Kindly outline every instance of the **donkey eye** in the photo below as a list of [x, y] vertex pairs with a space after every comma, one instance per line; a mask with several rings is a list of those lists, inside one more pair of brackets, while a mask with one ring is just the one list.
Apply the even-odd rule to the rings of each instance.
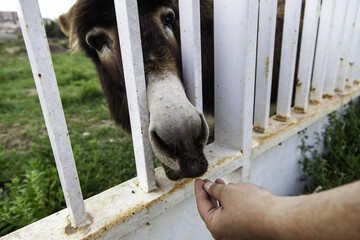
[[110, 42], [111, 41], [107, 35], [102, 33], [103, 34], [91, 34], [86, 37], [86, 42], [87, 42], [89, 46], [98, 51], [102, 51], [100, 50], [105, 46], [107, 46], [109, 48], [111, 47]]
[[164, 19], [164, 24], [165, 26], [172, 27], [173, 22], [174, 23], [175, 18], [175, 14], [171, 9], [166, 15]]

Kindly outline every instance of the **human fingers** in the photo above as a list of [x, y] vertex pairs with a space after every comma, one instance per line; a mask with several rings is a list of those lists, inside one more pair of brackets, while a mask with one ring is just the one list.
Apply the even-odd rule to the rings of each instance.
[[[209, 195], [208, 195], [210, 200], [212, 203], [214, 207], [219, 207], [218, 201], [214, 198]], [[207, 182], [212, 182], [208, 179], [204, 179], [204, 181], [205, 185]]]
[[217, 183], [210, 182], [206, 182], [204, 185], [204, 188], [205, 190], [210, 196], [219, 201], [221, 201], [222, 197], [222, 193], [225, 186], [226, 188], [226, 185]]
[[216, 178], [215, 183], [222, 184], [224, 185], [226, 183], [221, 179], [217, 179]]
[[[225, 185], [225, 182], [221, 179], [216, 179], [215, 182], [216, 183]], [[217, 207], [221, 207], [222, 205], [220, 201], [216, 201]], [[212, 199], [214, 199], [213, 197]]]
[[202, 180], [198, 179], [196, 180], [195, 181], [195, 194], [197, 206], [199, 213], [203, 220], [206, 222], [212, 209], [214, 209], [218, 206], [214, 205], [209, 196], [204, 189], [204, 184], [206, 183]]

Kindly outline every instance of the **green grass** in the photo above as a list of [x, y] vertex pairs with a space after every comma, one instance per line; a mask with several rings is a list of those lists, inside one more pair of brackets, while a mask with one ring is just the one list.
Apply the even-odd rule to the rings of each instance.
[[[29, 63], [22, 42], [0, 44], [0, 211], [0, 236], [33, 222], [65, 207], [64, 200], [53, 156], [44, 122]], [[90, 60], [80, 53], [73, 54], [63, 53], [52, 56], [71, 140], [74, 155], [84, 198], [92, 196], [135, 176], [136, 174], [131, 137], [113, 124], [110, 118], [105, 99], [101, 90], [98, 78], [94, 67]], [[10, 54], [5, 50], [14, 46], [19, 48], [15, 53]]]

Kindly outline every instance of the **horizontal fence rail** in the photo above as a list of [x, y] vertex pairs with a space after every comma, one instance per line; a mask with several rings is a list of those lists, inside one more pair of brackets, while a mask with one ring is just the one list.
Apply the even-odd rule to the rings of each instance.
[[[265, 135], [269, 128], [270, 106], [276, 104], [276, 115], [273, 119], [289, 123], [296, 109], [305, 115], [310, 104], [321, 104], [324, 98], [333, 97], [337, 94], [357, 86], [360, 80], [360, 3], [356, 0], [226, 0], [214, 0], [214, 51], [215, 123], [214, 130], [215, 138], [214, 149], [228, 148], [232, 161], [239, 161], [231, 167], [242, 167], [242, 181], [251, 181], [251, 156], [253, 148], [253, 130]], [[90, 223], [88, 219], [82, 195], [68, 133], [44, 28], [37, 0], [17, 0], [19, 18], [49, 136], [72, 225], [76, 228]], [[151, 199], [152, 193], [145, 194], [164, 184], [162, 179], [156, 179], [152, 152], [148, 136], [149, 116], [147, 106], [146, 87], [137, 0], [114, 0], [115, 6], [129, 108], [138, 181], [143, 195]], [[179, 0], [183, 71], [187, 95], [191, 102], [199, 111], [203, 111], [202, 92], [201, 34], [200, 7], [201, 0]], [[280, 69], [273, 69], [277, 20], [277, 5], [285, 2], [280, 65]], [[274, 80], [278, 80], [277, 103], [271, 102], [271, 86]], [[279, 79], [272, 79], [273, 71], [279, 71]], [[222, 154], [213, 154], [224, 159]], [[186, 191], [186, 196], [193, 194]]]

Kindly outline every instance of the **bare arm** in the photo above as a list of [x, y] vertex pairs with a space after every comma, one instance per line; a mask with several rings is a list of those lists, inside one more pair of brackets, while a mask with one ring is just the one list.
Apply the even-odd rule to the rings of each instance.
[[[217, 180], [215, 184], [208, 181], [196, 180], [195, 185], [196, 200], [199, 212], [206, 225], [213, 235], [215, 239], [255, 239], [259, 238], [264, 239], [360, 239], [360, 181], [320, 193], [304, 196], [290, 197], [277, 197], [267, 190], [252, 184], [244, 183], [225, 185], [222, 180]], [[216, 200], [221, 201], [221, 206], [217, 207]]]

